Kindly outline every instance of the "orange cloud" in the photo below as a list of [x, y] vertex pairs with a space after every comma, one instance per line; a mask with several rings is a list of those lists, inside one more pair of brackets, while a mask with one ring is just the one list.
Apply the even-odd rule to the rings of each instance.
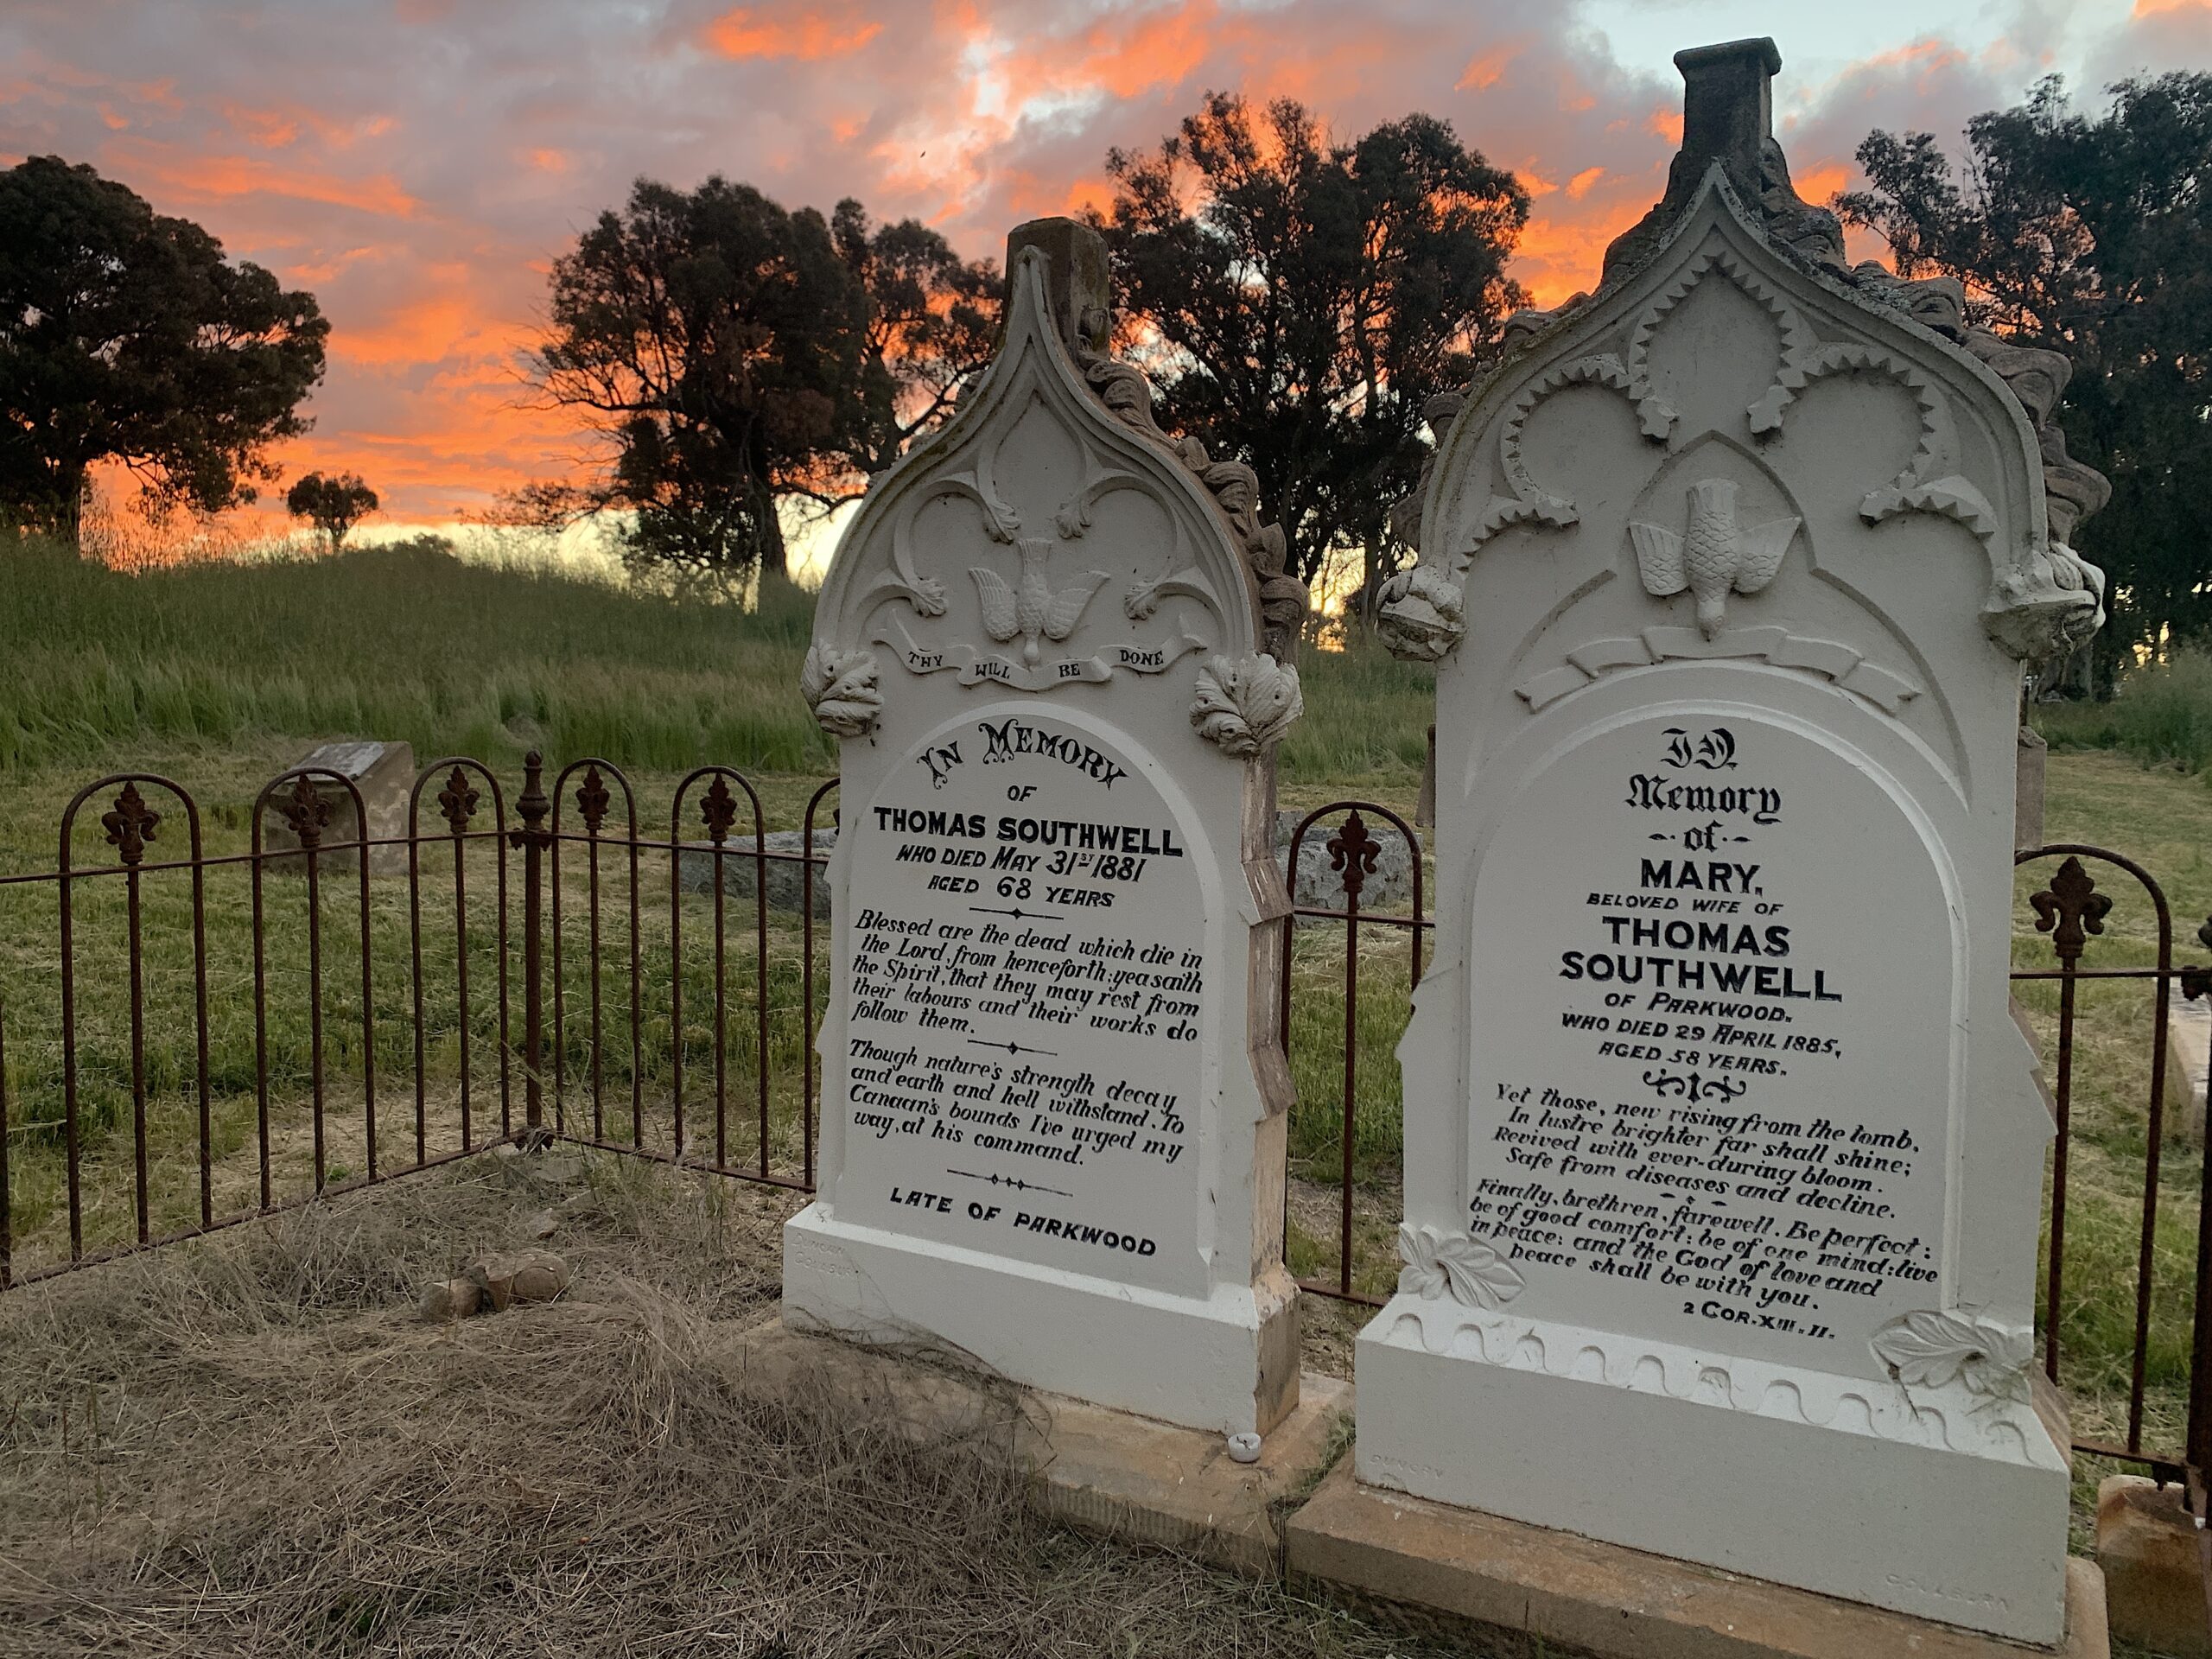
[[117, 148], [115, 153], [129, 171], [146, 174], [183, 200], [200, 201], [264, 194], [350, 208], [382, 217], [416, 218], [422, 205], [386, 174], [355, 179], [321, 172], [282, 168], [267, 161], [246, 156], [181, 153], [168, 144], [145, 142]]
[[2134, 20], [2144, 20], [2155, 16], [2196, 10], [2212, 11], [2212, 0], [2135, 0], [2131, 15]]
[[860, 23], [849, 19], [833, 20], [809, 11], [787, 18], [766, 11], [737, 8], [709, 22], [704, 34], [715, 52], [731, 59], [787, 58], [812, 60], [846, 55], [859, 50], [882, 32], [880, 22]]
[[1455, 84], [1455, 91], [1486, 90], [1495, 86], [1503, 77], [1507, 68], [1522, 52], [1526, 42], [1516, 38], [1500, 43], [1482, 53], [1470, 61]]
[[1851, 181], [1851, 173], [1846, 166], [1834, 161], [1821, 159], [1798, 171], [1793, 181], [1797, 194], [1807, 202], [1822, 207], [1836, 194], [1847, 188]]
[[1567, 195], [1572, 200], [1579, 200], [1587, 194], [1591, 188], [1604, 178], [1606, 169], [1602, 166], [1592, 166], [1576, 174], [1568, 181], [1565, 188]]

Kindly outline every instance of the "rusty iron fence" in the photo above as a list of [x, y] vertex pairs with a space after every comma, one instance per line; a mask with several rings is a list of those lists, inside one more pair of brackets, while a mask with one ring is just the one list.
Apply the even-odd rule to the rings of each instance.
[[[244, 851], [210, 852], [208, 816], [184, 785], [152, 772], [119, 772], [86, 785], [61, 812], [54, 868], [0, 883], [0, 1291], [432, 1167], [508, 1142], [563, 1139], [805, 1192], [813, 1188], [816, 1147], [814, 1038], [825, 984], [817, 969], [818, 834], [836, 781], [812, 791], [796, 850], [771, 846], [760, 791], [735, 768], [702, 766], [676, 785], [664, 837], [644, 825], [631, 780], [606, 760], [577, 760], [552, 779], [533, 753], [513, 798], [482, 762], [449, 756], [420, 769], [395, 833], [376, 835], [360, 787], [340, 772], [296, 767], [269, 781], [243, 816]], [[771, 868], [797, 867], [796, 915], [772, 916]]]
[[[552, 777], [534, 753], [512, 799], [482, 762], [449, 756], [420, 769], [396, 833], [375, 835], [362, 791], [342, 773], [296, 767], [269, 781], [243, 816], [245, 850], [210, 853], [207, 815], [183, 785], [149, 772], [118, 772], [85, 786], [61, 813], [54, 868], [0, 881], [0, 1291], [450, 1162], [504, 1142], [560, 1140], [810, 1192], [817, 1143], [816, 1034], [826, 989], [820, 872], [835, 780], [806, 798], [796, 847], [772, 847], [760, 790], [736, 768], [702, 766], [674, 787], [664, 836], [646, 825], [631, 779], [607, 760], [577, 760]], [[2059, 861], [2028, 902], [2056, 965], [2015, 969], [2015, 992], [2055, 986], [2048, 1090], [2055, 1126], [2041, 1314], [2044, 1369], [2057, 1380], [2064, 1351], [2082, 999], [2129, 984], [2152, 995], [2122, 1433], [2077, 1441], [2077, 1451], [2134, 1463], [2193, 1487], [2212, 1454], [2212, 1160], [2199, 1158], [2199, 1210], [2183, 1296], [2160, 1266], [2170, 999], [2212, 995], [2212, 967], [2177, 963], [2171, 904], [2147, 869], [2107, 849], [2057, 843], [2019, 854], [2018, 862]], [[1360, 1035], [1363, 966], [1404, 957], [1407, 989], [1420, 982], [1427, 935], [1422, 840], [1410, 823], [1380, 803], [1340, 800], [1303, 814], [1288, 836], [1294, 883], [1308, 840], [1325, 835], [1331, 903], [1294, 902], [1293, 961], [1277, 1015], [1301, 1077], [1300, 1114], [1336, 1109], [1334, 1155], [1300, 1159], [1307, 1192], [1334, 1190], [1335, 1273], [1300, 1276], [1309, 1293], [1378, 1306], [1382, 1262], [1362, 1257], [1357, 1222], [1395, 1221], [1395, 1192], [1357, 1162], [1363, 1068], [1379, 1063]], [[2115, 905], [2092, 868], [2151, 911], [2149, 963], [2087, 965]], [[2175, 1341], [2158, 1312], [2188, 1327], [2184, 1426], [2145, 1423], [2154, 1352]], [[1382, 852], [1395, 839], [1409, 874], [1407, 905], [1378, 909], [1365, 902]], [[1294, 1003], [1320, 1016], [1294, 1033]]]

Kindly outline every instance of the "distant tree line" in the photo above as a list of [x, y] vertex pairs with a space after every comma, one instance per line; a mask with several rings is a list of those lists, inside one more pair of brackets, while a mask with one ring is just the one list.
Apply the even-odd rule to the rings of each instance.
[[[1336, 142], [1302, 105], [1211, 93], [1152, 150], [1109, 153], [1111, 205], [1090, 217], [1108, 239], [1119, 289], [1118, 344], [1151, 372], [1161, 423], [1253, 466], [1306, 579], [1348, 557], [1367, 593], [1401, 560], [1389, 509], [1414, 486], [1429, 442], [1423, 407], [1483, 370], [1524, 294], [1505, 272], [1529, 213], [1529, 192], [1430, 116], [1414, 114]], [[553, 264], [547, 328], [531, 359], [535, 397], [575, 416], [601, 440], [596, 465], [517, 492], [502, 515], [540, 524], [612, 512], [635, 559], [711, 572], [785, 569], [784, 505], [836, 508], [944, 419], [988, 361], [1003, 299], [1003, 275], [914, 219], [878, 224], [857, 201], [789, 211], [754, 188], [714, 176], [690, 191], [643, 179]], [[1835, 200], [1846, 220], [1884, 234], [1902, 274], [1951, 273], [1964, 281], [1975, 321], [2074, 361], [2061, 415], [2072, 452], [2112, 477], [2113, 504], [2080, 529], [2081, 550], [2110, 574], [2113, 625], [2098, 649], [2101, 685], [2136, 652], [2212, 637], [2212, 73], [2122, 81], [2102, 114], [2076, 111], [2057, 78], [1968, 124], [1962, 172], [1929, 134], [1872, 132], [1858, 151], [1869, 186]], [[213, 512], [253, 498], [271, 446], [307, 429], [298, 407], [321, 374], [327, 327], [314, 301], [88, 168], [36, 156], [0, 174], [0, 510], [73, 538], [94, 466], [123, 465], [153, 505]], [[358, 477], [309, 475], [287, 498], [336, 545], [375, 498]]]

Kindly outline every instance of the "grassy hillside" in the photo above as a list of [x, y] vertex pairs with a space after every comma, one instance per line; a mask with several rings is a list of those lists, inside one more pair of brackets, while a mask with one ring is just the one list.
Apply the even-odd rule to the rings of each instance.
[[[111, 571], [41, 541], [26, 540], [7, 552], [0, 603], [0, 770], [102, 760], [142, 747], [232, 748], [264, 738], [353, 735], [410, 741], [419, 757], [450, 752], [510, 761], [531, 741], [558, 760], [599, 753], [637, 770], [682, 770], [712, 760], [765, 772], [830, 772], [835, 751], [815, 728], [796, 688], [811, 621], [811, 595], [785, 583], [770, 583], [756, 609], [623, 590], [581, 577], [465, 563], [433, 542], [357, 549], [342, 556], [243, 565], [215, 562], [134, 576]], [[1308, 712], [1285, 751], [1285, 774], [1306, 779], [1419, 776], [1433, 677], [1371, 649], [1306, 655]]]
[[251, 565], [207, 563], [131, 577], [30, 539], [7, 550], [0, 607], [0, 768], [96, 760], [149, 744], [227, 747], [260, 737], [353, 735], [411, 741], [419, 756], [459, 752], [503, 761], [535, 741], [559, 757], [604, 753], [629, 766], [676, 769], [716, 759], [766, 770], [828, 772], [835, 757], [809, 717], [795, 683], [811, 619], [810, 595], [772, 583], [757, 610], [623, 591], [586, 579], [463, 563], [435, 542], [359, 549], [340, 556]]

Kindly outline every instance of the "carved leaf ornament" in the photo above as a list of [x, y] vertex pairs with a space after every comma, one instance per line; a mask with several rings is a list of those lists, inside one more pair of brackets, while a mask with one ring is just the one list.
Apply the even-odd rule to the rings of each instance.
[[880, 715], [884, 700], [879, 683], [877, 661], [871, 649], [848, 650], [818, 640], [810, 645], [801, 670], [801, 690], [822, 729], [836, 738], [858, 738], [870, 734]]
[[1959, 1312], [1919, 1311], [1900, 1316], [1878, 1327], [1870, 1339], [1870, 1347], [1905, 1389], [1942, 1389], [1955, 1382], [1987, 1401], [2027, 1402], [2029, 1392], [2025, 1370], [2032, 1359], [2032, 1332], [2026, 1327], [2005, 1326]]
[[1302, 712], [1302, 695], [1296, 670], [1267, 655], [1248, 655], [1237, 659], [1217, 656], [1208, 660], [1199, 670], [1190, 719], [1199, 735], [1236, 758], [1251, 757], [1276, 744]]
[[1402, 1267], [1398, 1283], [1399, 1293], [1433, 1300], [1446, 1297], [1471, 1308], [1494, 1312], [1516, 1298], [1526, 1285], [1524, 1277], [1497, 1249], [1485, 1240], [1466, 1232], [1444, 1232], [1433, 1226], [1416, 1227], [1408, 1223], [1400, 1225], [1398, 1242]]

